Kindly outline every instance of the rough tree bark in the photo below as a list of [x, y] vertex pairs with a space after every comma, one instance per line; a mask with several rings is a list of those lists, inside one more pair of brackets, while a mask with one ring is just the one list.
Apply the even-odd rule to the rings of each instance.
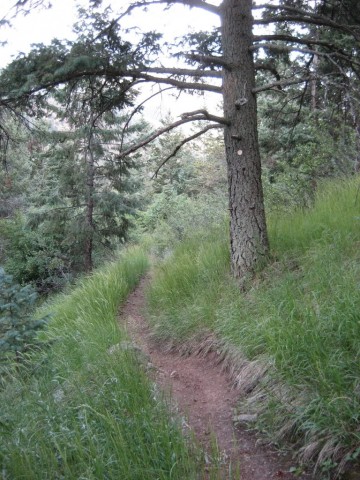
[[86, 209], [85, 224], [86, 226], [85, 231], [84, 254], [84, 268], [85, 272], [91, 272], [93, 268], [93, 243], [94, 221], [93, 217], [94, 213], [94, 189], [95, 167], [94, 158], [92, 148], [92, 133], [90, 133], [89, 142], [85, 151], [86, 173]]
[[253, 20], [251, 10], [253, 0], [224, 0], [221, 9], [223, 56], [228, 66], [223, 69], [223, 90], [224, 116], [226, 120], [230, 121], [230, 126], [225, 126], [225, 143], [228, 172], [230, 223], [230, 243], [232, 272], [236, 278], [242, 279], [249, 273], [254, 271], [267, 257], [269, 248], [265, 216], [261, 178], [261, 164], [258, 140], [256, 96], [252, 91], [255, 87], [255, 70], [251, 50]]

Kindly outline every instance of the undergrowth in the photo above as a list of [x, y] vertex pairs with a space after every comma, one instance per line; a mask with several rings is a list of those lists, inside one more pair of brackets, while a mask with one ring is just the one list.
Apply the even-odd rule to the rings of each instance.
[[139, 250], [130, 250], [123, 254], [119, 261], [107, 266], [81, 281], [72, 291], [59, 296], [43, 308], [41, 313], [51, 313], [52, 318], [42, 338], [49, 345], [47, 349], [33, 354], [22, 364], [11, 369], [1, 378], [0, 391], [1, 414], [0, 419], [0, 454], [1, 474], [3, 479], [150, 479], [185, 479], [198, 478], [200, 467], [193, 448], [183, 439], [180, 427], [171, 415], [132, 351], [121, 346], [126, 339], [125, 333], [119, 328], [116, 319], [118, 309], [147, 267], [147, 257]]
[[245, 294], [240, 294], [238, 287], [230, 277], [227, 236], [221, 228], [202, 238], [198, 236], [183, 243], [166, 262], [159, 266], [148, 296], [156, 337], [182, 348], [210, 333], [225, 352], [239, 352], [256, 365], [263, 364], [267, 374], [261, 377], [252, 401], [253, 409], [256, 395], [261, 399], [257, 406], [260, 426], [278, 439], [285, 437], [295, 442], [301, 462], [315, 462], [317, 470], [326, 478], [328, 471], [342, 471], [350, 461], [355, 461], [360, 453], [360, 247], [360, 207], [359, 178], [325, 184], [320, 188], [313, 209], [295, 211], [287, 216], [270, 216], [269, 228], [273, 259], [264, 270], [258, 273]]

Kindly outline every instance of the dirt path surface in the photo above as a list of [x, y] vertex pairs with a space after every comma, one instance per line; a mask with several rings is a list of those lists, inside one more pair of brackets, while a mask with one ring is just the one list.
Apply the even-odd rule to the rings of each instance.
[[180, 412], [186, 419], [187, 423], [206, 450], [215, 435], [222, 457], [226, 464], [240, 464], [241, 480], [269, 480], [276, 479], [289, 480], [301, 479], [311, 480], [309, 475], [295, 476], [288, 471], [293, 464], [287, 459], [269, 448], [259, 444], [258, 439], [254, 433], [249, 432], [244, 428], [234, 427], [233, 420], [233, 410], [239, 395], [219, 365], [216, 365], [216, 354], [212, 354], [205, 357], [195, 356], [184, 357], [174, 353], [164, 352], [150, 340], [150, 331], [144, 316], [145, 306], [144, 290], [149, 279], [144, 277], [134, 292], [130, 295], [121, 312], [121, 321], [125, 324], [130, 335], [134, 341], [150, 358], [156, 372], [156, 382], [161, 388], [171, 392], [172, 398]]

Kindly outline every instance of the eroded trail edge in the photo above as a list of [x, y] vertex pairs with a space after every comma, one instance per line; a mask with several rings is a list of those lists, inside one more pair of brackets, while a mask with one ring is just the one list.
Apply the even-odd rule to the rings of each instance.
[[209, 449], [211, 438], [215, 438], [225, 464], [240, 464], [241, 480], [302, 479], [310, 479], [307, 475], [295, 476], [289, 471], [292, 465], [290, 460], [260, 443], [255, 433], [249, 431], [244, 427], [235, 427], [233, 421], [234, 410], [239, 393], [232, 387], [232, 383], [216, 360], [216, 352], [204, 356], [192, 356], [184, 357], [177, 353], [162, 351], [160, 347], [151, 341], [150, 329], [144, 314], [146, 307], [145, 290], [150, 278], [145, 276], [140, 282], [137, 288], [131, 293], [121, 311], [120, 321], [127, 329], [134, 342], [150, 359], [155, 368], [155, 380], [159, 387], [170, 392], [173, 400], [181, 415], [183, 415], [188, 426], [193, 431], [205, 450]]

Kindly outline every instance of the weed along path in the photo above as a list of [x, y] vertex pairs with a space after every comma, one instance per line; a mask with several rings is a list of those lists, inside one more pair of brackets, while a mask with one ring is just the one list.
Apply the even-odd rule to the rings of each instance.
[[[150, 340], [150, 330], [143, 313], [146, 307], [145, 303], [144, 290], [149, 279], [144, 277], [137, 288], [130, 295], [121, 312], [121, 322], [125, 324], [130, 335], [135, 343], [150, 359], [155, 368], [156, 381], [159, 387], [171, 393], [171, 397], [176, 407], [184, 418], [186, 427], [192, 430], [206, 452], [210, 452], [215, 438], [221, 455], [221, 460], [224, 464], [224, 471], [228, 471], [230, 463], [233, 467], [232, 474], [224, 473], [224, 479], [260, 480], [283, 479], [281, 480], [310, 479], [308, 475], [296, 476], [289, 472], [292, 463], [276, 452], [260, 444], [255, 434], [250, 432], [244, 427], [234, 427], [233, 419], [238, 393], [232, 386], [231, 382], [216, 361], [216, 353], [205, 356], [191, 356], [185, 357], [175, 353], [164, 352]], [[235, 467], [239, 464], [240, 478]]]

